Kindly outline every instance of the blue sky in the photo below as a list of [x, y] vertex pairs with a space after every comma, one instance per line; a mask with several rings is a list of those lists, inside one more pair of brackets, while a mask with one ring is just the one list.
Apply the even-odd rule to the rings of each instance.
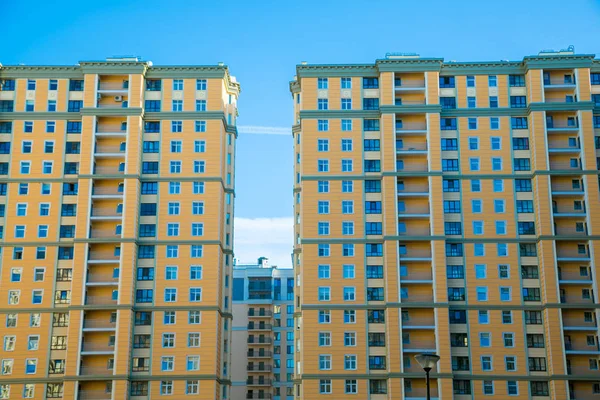
[[[573, 43], [578, 53], [600, 53], [600, 0], [584, 0], [568, 2], [563, 0], [439, 1], [378, 0], [362, 1], [343, 0], [265, 1], [236, 0], [222, 1], [182, 1], [130, 0], [76, 1], [2, 0], [3, 28], [4, 41], [0, 50], [0, 64], [73, 64], [82, 60], [100, 60], [111, 55], [129, 54], [138, 55], [157, 64], [211, 64], [224, 61], [242, 84], [239, 125], [290, 127], [292, 120], [292, 104], [287, 85], [295, 72], [295, 65], [302, 61], [313, 63], [367, 63], [383, 57], [386, 52], [416, 52], [424, 56], [460, 61], [517, 60], [547, 48], [564, 48]], [[238, 142], [236, 192], [236, 256], [247, 260], [264, 254], [280, 265], [289, 265], [292, 240], [292, 141], [290, 136], [241, 134]]]

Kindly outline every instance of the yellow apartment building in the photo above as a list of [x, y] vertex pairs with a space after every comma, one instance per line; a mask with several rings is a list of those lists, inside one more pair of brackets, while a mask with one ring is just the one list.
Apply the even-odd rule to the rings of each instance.
[[156, 66], [129, 56], [66, 66], [0, 66], [0, 225], [1, 243], [0, 310], [2, 345], [0, 352], [0, 399], [150, 399], [169, 394], [172, 398], [229, 399], [230, 380], [232, 249], [237, 100], [241, 88], [226, 66]]
[[293, 400], [294, 360], [294, 272], [292, 268], [280, 268], [270, 265], [267, 257], [260, 257], [257, 262], [247, 263], [234, 260], [233, 279], [233, 298], [231, 395], [231, 400], [256, 399]]
[[576, 54], [569, 49], [524, 57], [522, 61], [452, 62], [409, 54], [390, 54], [372, 64], [332, 65], [299, 64], [290, 87], [294, 104], [294, 173], [296, 308], [295, 398], [300, 399], [425, 399], [425, 375], [413, 356], [431, 351], [442, 357], [432, 372], [432, 398], [464, 400], [473, 398], [592, 399], [600, 397], [598, 273], [600, 269], [600, 62], [594, 55]]

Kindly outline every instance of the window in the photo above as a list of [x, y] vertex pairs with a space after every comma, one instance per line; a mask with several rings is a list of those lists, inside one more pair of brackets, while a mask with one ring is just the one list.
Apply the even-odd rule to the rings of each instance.
[[492, 356], [481, 356], [481, 365], [482, 371], [491, 371], [492, 369]]
[[546, 365], [546, 358], [544, 357], [529, 357], [528, 362], [529, 371], [540, 371], [542, 372], [547, 370]]
[[480, 345], [482, 347], [490, 347], [491, 345], [491, 334], [488, 332], [481, 332], [479, 333]]
[[363, 142], [364, 147], [364, 151], [380, 151], [380, 140], [378, 139], [365, 139]]
[[458, 159], [442, 159], [442, 171], [451, 172], [455, 171], [459, 171], [459, 163]]
[[511, 128], [514, 129], [527, 129], [528, 127], [527, 117], [511, 117]]
[[473, 76], [468, 76], [467, 75], [466, 80], [467, 87], [475, 87], [475, 77]]
[[364, 98], [363, 101], [363, 110], [375, 110], [379, 109], [379, 98]]
[[367, 172], [379, 172], [381, 171], [380, 160], [364, 160], [364, 171]]
[[364, 77], [363, 80], [363, 88], [366, 89], [378, 89], [379, 87], [379, 82], [378, 78], [372, 77]]
[[475, 108], [476, 106], [476, 97], [469, 96], [468, 98], [467, 96], [467, 107], [470, 108]]
[[[477, 137], [470, 137], [468, 138], [469, 150], [478, 150], [479, 148], [479, 138]], [[456, 139], [452, 139], [455, 143], [456, 143]]]
[[522, 75], [509, 75], [509, 86], [512, 87], [524, 87], [525, 85], [525, 77]]
[[[442, 109], [456, 109], [456, 98], [454, 97], [440, 97], [440, 102]], [[448, 126], [447, 129], [442, 129], [445, 130], [449, 130]]]
[[462, 233], [461, 224], [460, 222], [446, 222], [444, 223], [445, 229], [445, 234], [448, 235], [459, 235]]
[[322, 379], [320, 380], [319, 381], [319, 393], [322, 394], [331, 394], [332, 387], [331, 384], [331, 380], [329, 379]]
[[454, 88], [455, 86], [455, 77], [451, 76], [440, 76], [439, 79], [439, 87], [442, 88]]
[[[458, 150], [458, 143], [457, 139], [453, 139], [443, 138], [441, 140], [441, 147], [442, 151], [454, 151]], [[471, 138], [469, 138], [469, 144], [471, 148]]]

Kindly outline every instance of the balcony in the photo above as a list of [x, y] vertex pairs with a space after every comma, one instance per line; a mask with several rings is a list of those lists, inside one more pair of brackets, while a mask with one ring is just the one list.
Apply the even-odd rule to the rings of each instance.
[[560, 300], [561, 304], [580, 305], [591, 305], [595, 304], [590, 294], [590, 298], [582, 298], [580, 293], [579, 295], [562, 295], [560, 296]]
[[412, 341], [411, 339], [410, 343], [403, 344], [403, 353], [431, 353], [435, 354], [437, 351], [435, 342], [433, 340], [429, 341], [425, 340], [419, 341]]
[[428, 207], [421, 210], [412, 209], [403, 211], [398, 211], [398, 218], [401, 219], [429, 219], [430, 217], [430, 213]]
[[126, 150], [124, 146], [96, 146], [94, 153], [95, 158], [124, 158]]
[[571, 366], [567, 365], [567, 374], [570, 375], [576, 375], [587, 376], [591, 375], [595, 376], [599, 375], [597, 370], [590, 370], [589, 367], [581, 366]]
[[[400, 173], [423, 172], [428, 172], [428, 166], [427, 162], [418, 162], [404, 163], [404, 160], [396, 160], [396, 171]], [[418, 160], [421, 161], [423, 160]]]
[[248, 322], [247, 329], [250, 331], [263, 331], [272, 330], [272, 325], [270, 324], [255, 324], [251, 322], [249, 324]]
[[112, 81], [108, 82], [99, 82], [97, 92], [101, 94], [127, 95], [128, 91], [128, 81], [124, 80], [123, 82], [116, 82]]
[[85, 318], [83, 324], [83, 331], [94, 331], [98, 332], [105, 331], [115, 331], [116, 327], [116, 322], [112, 322], [108, 319], [91, 319]]
[[592, 278], [590, 272], [588, 272], [588, 275], [582, 275], [577, 271], [568, 271], [561, 270], [559, 273], [559, 284], [564, 285], [587, 285], [592, 284]]
[[88, 286], [118, 286], [119, 282], [119, 278], [114, 276], [111, 274], [89, 273], [88, 272], [86, 284]]
[[272, 382], [272, 380], [270, 379], [247, 379], [246, 383], [248, 387], [249, 386], [270, 386]]
[[560, 133], [574, 133], [578, 132], [579, 128], [576, 122], [560, 122], [552, 122], [554, 123], [547, 122], [546, 128], [547, 134]]
[[115, 209], [111, 208], [92, 208], [92, 211], [90, 219], [93, 221], [95, 220], [110, 221], [122, 221], [122, 213], [117, 213]]
[[250, 372], [268, 372], [272, 371], [272, 366], [270, 365], [262, 365], [252, 364], [248, 364], [247, 367], [247, 371]]
[[429, 317], [430, 318], [424, 317], [418, 317], [416, 318], [412, 317], [408, 320], [402, 322], [402, 330], [435, 330], [435, 321], [433, 316]]
[[87, 296], [85, 300], [85, 305], [105, 305], [112, 306], [117, 305], [117, 300], [112, 298], [112, 296]]
[[428, 284], [432, 283], [432, 274], [431, 270], [419, 269], [420, 270], [411, 271], [409, 270], [407, 276], [401, 276], [401, 285], [414, 284]]
[[581, 170], [581, 164], [578, 158], [576, 164], [571, 164], [571, 162], [569, 161], [553, 161], [551, 158], [550, 163], [550, 171], [571, 171], [576, 174], [579, 174]]
[[109, 369], [105, 367], [92, 367], [82, 366], [80, 369], [79, 375], [82, 376], [90, 376], [94, 375], [99, 376], [104, 376], [113, 375], [113, 369]]
[[[420, 388], [414, 388], [409, 392], [405, 392], [404, 399], [407, 400], [425, 400], [427, 395], [426, 392], [426, 388], [418, 387]], [[437, 387], [431, 387], [430, 392], [431, 400], [438, 400], [439, 398]], [[431, 386], [435, 386], [435, 381], [433, 381]]]
[[80, 400], [108, 400], [112, 399], [112, 393], [101, 390], [83, 390], [78, 392], [78, 397], [76, 397]]
[[546, 91], [560, 90], [571, 89], [576, 89], [576, 84], [574, 79], [568, 80], [563, 79], [565, 78], [551, 78], [549, 79], [544, 79], [543, 84]]
[[592, 346], [589, 346], [581, 344], [565, 342], [565, 353], [568, 355], [600, 355], [600, 345], [597, 344]]
[[593, 321], [586, 321], [582, 319], [576, 319], [573, 318], [569, 319], [563, 319], [563, 331], [579, 331], [594, 332], [598, 330], [597, 322]]
[[408, 99], [404, 99], [401, 97], [396, 97], [394, 102], [395, 106], [401, 107], [408, 106], [414, 106], [423, 105], [427, 104], [425, 98], [415, 99], [414, 98]]
[[420, 250], [412, 249], [408, 250], [406, 254], [400, 254], [399, 258], [401, 262], [410, 262], [431, 261], [432, 259], [431, 252], [428, 250]]
[[414, 184], [408, 185], [397, 185], [397, 191], [398, 197], [429, 197], [429, 188], [428, 184]]
[[81, 350], [81, 355], [108, 355], [114, 353], [114, 346], [109, 346], [105, 344], [91, 343], [93, 344], [86, 344], [84, 343]]
[[590, 260], [589, 254], [585, 253], [579, 253], [576, 251], [563, 251], [557, 250], [557, 262], [585, 262]]
[[398, 236], [412, 236], [410, 237], [417, 236], [431, 236], [431, 232], [429, 226], [423, 227], [407, 226], [407, 229], [403, 231], [398, 231]]
[[562, 209], [554, 209], [553, 212], [553, 216], [556, 218], [585, 218], [587, 213], [583, 210], [566, 209], [560, 208]]
[[248, 399], [272, 399], [272, 395], [269, 393], [247, 393], [245, 398]]
[[124, 173], [122, 167], [118, 166], [95, 166], [93, 172], [96, 175], [123, 175]]
[[556, 236], [585, 236], [588, 234], [585, 226], [584, 224], [583, 228], [579, 229], [575, 227], [567, 226], [555, 226], [554, 230]]
[[272, 357], [272, 352], [270, 351], [247, 351], [247, 357], [250, 358], [268, 358]]
[[249, 282], [248, 286], [248, 290], [252, 291], [261, 292], [271, 292], [272, 288], [273, 287], [269, 284], [271, 283], [267, 284], [260, 282]]
[[433, 294], [412, 294], [414, 295], [409, 294], [409, 295], [405, 297], [401, 297], [400, 302], [401, 303], [407, 304], [418, 303], [426, 303], [430, 304], [434, 303]]
[[270, 337], [260, 338], [256, 338], [248, 337], [247, 342], [248, 344], [253, 345], [261, 345], [270, 344], [272, 343], [272, 339]]
[[267, 318], [272, 317], [273, 314], [272, 311], [268, 310], [257, 311], [250, 309], [249, 309], [247, 314], [249, 318]]
[[93, 251], [88, 254], [88, 258], [87, 263], [90, 264], [116, 264], [120, 263], [120, 257], [116, 256], [112, 253], [102, 252], [93, 252]]
[[427, 131], [427, 125], [425, 122], [421, 123], [400, 123], [396, 120], [396, 127], [395, 125], [397, 135], [426, 135]]
[[117, 234], [115, 233], [115, 229], [91, 229], [90, 231], [89, 238], [96, 239], [112, 239], [117, 240], [121, 239], [121, 234]]
[[123, 192], [119, 191], [119, 187], [112, 188], [104, 187], [100, 187], [98, 188], [94, 187], [92, 191], [92, 199], [123, 199]]
[[426, 89], [425, 80], [414, 80], [398, 79], [394, 79], [394, 87], [396, 92], [401, 92], [405, 93], [414, 92], [421, 92]]
[[420, 143], [406, 143], [398, 141], [396, 143], [396, 153], [403, 155], [424, 155], [428, 154], [427, 143], [424, 142]]
[[579, 144], [575, 145], [569, 145], [569, 143], [562, 141], [550, 141], [548, 147], [549, 153], [576, 154], [580, 153], [581, 149]]
[[105, 128], [98, 128], [95, 133], [95, 137], [102, 138], [122, 138], [127, 137], [128, 133], [126, 129], [124, 130], [113, 129]]

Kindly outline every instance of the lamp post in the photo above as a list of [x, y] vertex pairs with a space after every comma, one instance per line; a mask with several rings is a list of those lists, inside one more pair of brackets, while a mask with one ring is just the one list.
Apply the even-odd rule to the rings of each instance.
[[427, 395], [426, 399], [431, 400], [430, 393], [430, 378], [429, 374], [432, 368], [436, 365], [440, 358], [438, 355], [431, 353], [422, 353], [424, 354], [419, 354], [415, 356], [415, 358], [419, 364], [423, 369], [426, 373], [426, 381]]

